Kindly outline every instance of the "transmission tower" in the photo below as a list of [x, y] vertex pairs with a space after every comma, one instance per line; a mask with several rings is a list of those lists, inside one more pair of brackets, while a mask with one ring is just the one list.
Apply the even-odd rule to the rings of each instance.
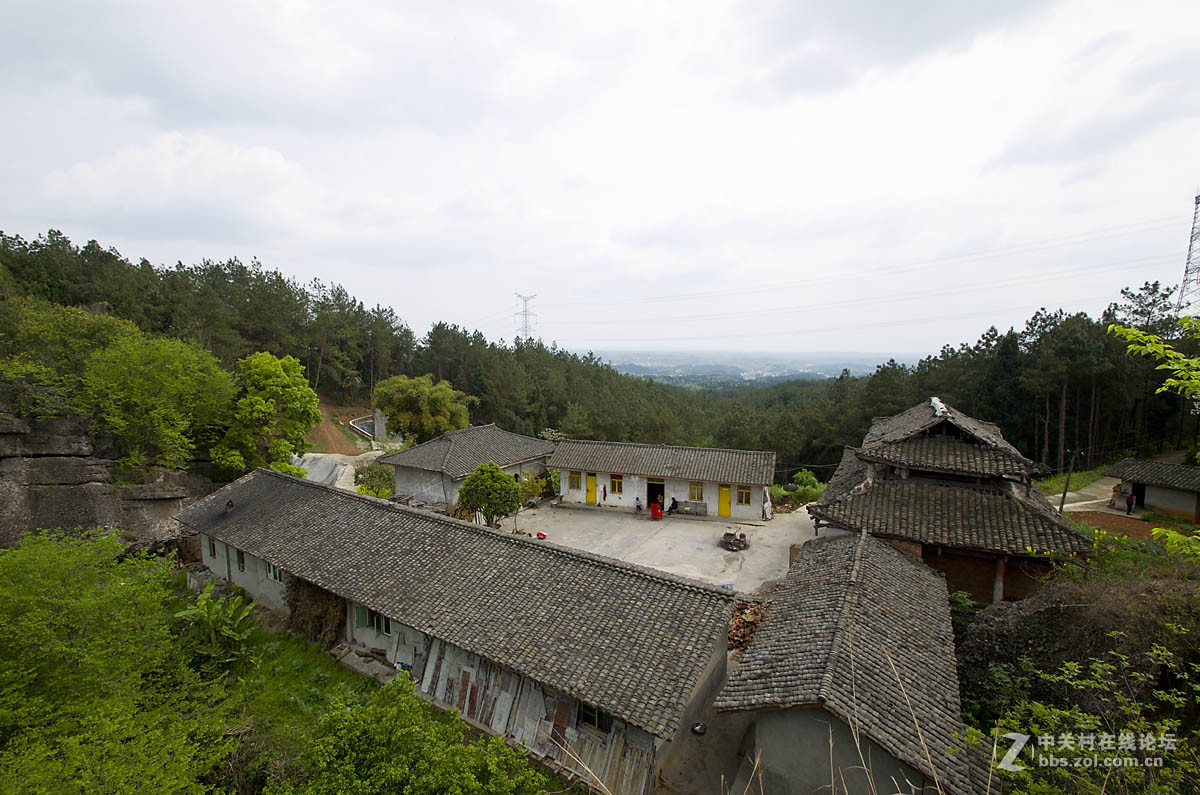
[[519, 312], [515, 313], [515, 317], [519, 319], [519, 326], [517, 334], [518, 338], [528, 340], [532, 338], [533, 334], [533, 328], [531, 320], [537, 317], [530, 310], [530, 303], [537, 295], [524, 295], [517, 293], [516, 296], [522, 303], [522, 308]]
[[1196, 195], [1195, 200], [1195, 209], [1187, 257], [1184, 277], [1180, 287], [1176, 311], [1176, 316], [1183, 316], [1190, 308], [1194, 298], [1200, 291], [1200, 195]]

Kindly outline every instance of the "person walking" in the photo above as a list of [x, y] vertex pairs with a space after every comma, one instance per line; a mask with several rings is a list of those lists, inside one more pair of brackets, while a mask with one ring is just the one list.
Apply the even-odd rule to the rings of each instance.
[[640, 496], [635, 497], [635, 512], [640, 513], [642, 510], [642, 502]]
[[1125, 504], [1127, 509], [1127, 515], [1131, 515], [1135, 501], [1134, 495], [1131, 491], [1127, 496], [1125, 500]]

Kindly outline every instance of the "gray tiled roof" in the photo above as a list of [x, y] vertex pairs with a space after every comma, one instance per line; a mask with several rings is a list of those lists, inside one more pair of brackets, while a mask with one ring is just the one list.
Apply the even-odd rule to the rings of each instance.
[[481, 465], [492, 461], [502, 467], [551, 454], [555, 448], [555, 443], [502, 430], [491, 424], [447, 432], [436, 438], [403, 451], [379, 459], [382, 463], [444, 473], [456, 480], [465, 478]]
[[549, 461], [550, 466], [562, 469], [636, 475], [722, 483], [739, 483], [749, 485], [766, 485], [773, 482], [776, 454], [772, 452], [579, 440], [567, 440], [560, 443]]
[[1018, 450], [1005, 440], [999, 428], [992, 423], [975, 419], [957, 410], [935, 397], [891, 417], [875, 418], [870, 429], [863, 440], [863, 448], [872, 448], [884, 443], [901, 441], [946, 422], [950, 423], [985, 444], [1005, 451], [1023, 460]]
[[735, 597], [733, 592], [680, 577], [439, 516], [259, 469], [184, 509], [176, 517], [187, 526], [261, 558], [323, 588], [594, 705], [657, 736], [671, 738], [713, 650], [726, 635]]
[[1026, 496], [1022, 487], [998, 488], [978, 487], [918, 478], [905, 480], [876, 480], [859, 491], [831, 501], [814, 503], [807, 508], [813, 517], [845, 529], [866, 530], [872, 534], [952, 547], [1020, 555], [1029, 554], [1028, 549], [1038, 552], [1087, 553], [1091, 544], [1055, 512], [1038, 493]]
[[847, 495], [866, 480], [868, 473], [867, 464], [859, 458], [855, 449], [851, 448], [844, 448], [842, 458], [837, 468], [827, 484], [826, 488], [817, 502], [821, 504], [832, 502]]
[[1018, 454], [1002, 448], [966, 441], [947, 435], [920, 435], [897, 441], [880, 443], [875, 446], [862, 448], [858, 454], [861, 458], [916, 469], [944, 472], [951, 472], [990, 477], [1005, 477], [1024, 478], [1031, 469], [1031, 463]]
[[714, 704], [718, 711], [780, 709], [819, 705], [863, 731], [896, 758], [936, 778], [947, 792], [964, 795], [975, 792], [972, 753], [946, 754], [947, 746], [961, 746], [964, 727], [961, 717], [953, 635], [944, 578], [911, 557], [866, 534], [809, 540], [769, 602], [768, 612]]
[[1106, 476], [1115, 477], [1128, 481], [1186, 491], [1200, 491], [1200, 467], [1134, 458], [1126, 458], [1113, 466], [1105, 472]]

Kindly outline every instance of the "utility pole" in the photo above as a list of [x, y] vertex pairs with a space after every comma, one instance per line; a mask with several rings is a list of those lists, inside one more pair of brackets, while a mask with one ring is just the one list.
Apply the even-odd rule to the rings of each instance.
[[516, 293], [517, 298], [522, 302], [522, 308], [519, 312], [515, 313], [515, 317], [519, 320], [519, 327], [517, 333], [517, 338], [528, 340], [532, 338], [533, 334], [533, 327], [531, 320], [537, 317], [530, 310], [530, 303], [537, 295], [524, 295]]
[[1185, 315], [1191, 307], [1193, 300], [1200, 292], [1200, 195], [1196, 195], [1195, 200], [1195, 206], [1184, 276], [1180, 286], [1176, 309], [1176, 316], [1181, 317]]

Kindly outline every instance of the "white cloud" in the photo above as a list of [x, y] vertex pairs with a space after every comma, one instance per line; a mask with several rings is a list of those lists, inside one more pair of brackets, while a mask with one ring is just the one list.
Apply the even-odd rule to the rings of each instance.
[[0, 228], [29, 236], [52, 226], [160, 262], [255, 255], [299, 278], [342, 282], [367, 303], [390, 303], [421, 332], [437, 319], [512, 338], [511, 293], [538, 293], [542, 334], [576, 348], [633, 346], [926, 351], [974, 337], [989, 324], [1019, 324], [1040, 304], [1097, 311], [1126, 284], [1179, 279], [1199, 166], [1200, 113], [1191, 32], [1200, 20], [1195, 4], [1151, 1], [1131, 16], [1125, 3], [1072, 0], [1037, 6], [938, 4], [916, 14], [870, 4], [764, 6], [715, 0], [675, 7], [617, 2], [582, 4], [205, 3], [19, 4], [0, 40], [0, 68], [17, 78], [0, 86], [12, 122], [0, 130], [5, 150], [23, 154], [0, 162]]

